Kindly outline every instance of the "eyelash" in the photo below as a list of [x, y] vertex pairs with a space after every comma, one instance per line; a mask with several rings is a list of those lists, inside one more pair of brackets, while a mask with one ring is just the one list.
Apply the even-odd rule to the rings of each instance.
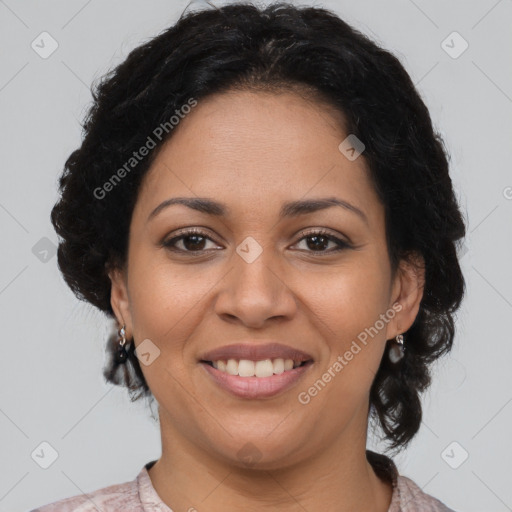
[[[305, 238], [316, 236], [321, 236], [326, 238], [330, 241], [334, 242], [338, 244], [338, 248], [325, 251], [305, 251], [311, 253], [316, 256], [323, 256], [321, 255], [336, 253], [352, 247], [352, 245], [334, 236], [325, 230], [321, 229], [311, 231], [302, 231], [300, 234], [301, 237], [297, 243], [301, 242]], [[201, 255], [205, 250], [192, 251], [175, 248], [175, 243], [190, 236], [197, 235], [214, 242], [206, 233], [198, 229], [194, 228], [183, 232], [162, 243], [163, 246], [172, 251], [176, 252]]]

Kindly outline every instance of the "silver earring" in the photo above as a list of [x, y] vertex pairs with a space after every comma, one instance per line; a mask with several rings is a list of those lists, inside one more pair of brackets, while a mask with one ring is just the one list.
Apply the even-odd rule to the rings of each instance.
[[404, 356], [405, 348], [403, 342], [404, 342], [404, 338], [402, 334], [398, 334], [395, 339], [395, 343], [390, 347], [388, 355], [391, 362], [395, 364], [399, 362]]
[[118, 331], [118, 336], [119, 336], [117, 349], [115, 353], [115, 359], [118, 364], [125, 364], [128, 358], [128, 353], [125, 346], [126, 342], [125, 325]]

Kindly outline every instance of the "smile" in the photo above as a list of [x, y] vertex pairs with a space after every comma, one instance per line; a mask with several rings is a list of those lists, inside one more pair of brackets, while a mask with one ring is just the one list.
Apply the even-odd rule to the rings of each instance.
[[213, 381], [221, 388], [235, 396], [248, 399], [270, 398], [289, 389], [298, 382], [313, 364], [313, 360], [303, 361], [295, 361], [288, 359], [277, 358], [273, 360], [269, 359], [257, 361], [235, 359], [212, 361], [200, 361], [201, 365]]

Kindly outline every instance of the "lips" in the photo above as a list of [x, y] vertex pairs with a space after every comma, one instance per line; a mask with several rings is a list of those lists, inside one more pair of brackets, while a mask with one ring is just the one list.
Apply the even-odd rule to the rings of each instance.
[[201, 368], [208, 376], [211, 382], [215, 383], [218, 387], [232, 396], [246, 400], [263, 399], [270, 399], [286, 392], [297, 386], [300, 381], [310, 372], [313, 367], [313, 361], [280, 374], [267, 377], [246, 377], [231, 375], [218, 370], [208, 364], [202, 363]]
[[257, 344], [253, 340], [252, 342], [228, 345], [217, 348], [204, 353], [198, 358], [202, 362], [209, 362], [229, 359], [258, 361], [268, 359], [275, 359], [279, 358], [286, 359], [292, 359], [293, 361], [302, 362], [313, 360], [311, 355], [296, 348], [285, 345], [275, 342], [271, 342], [263, 344]]

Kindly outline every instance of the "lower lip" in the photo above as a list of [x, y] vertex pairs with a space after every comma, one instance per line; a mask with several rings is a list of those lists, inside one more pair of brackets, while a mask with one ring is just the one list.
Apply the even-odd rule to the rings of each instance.
[[200, 363], [219, 386], [236, 396], [242, 398], [255, 399], [272, 397], [291, 388], [309, 369], [314, 362], [310, 361], [304, 365], [269, 377], [244, 377], [231, 375], [216, 369], [205, 362]]

